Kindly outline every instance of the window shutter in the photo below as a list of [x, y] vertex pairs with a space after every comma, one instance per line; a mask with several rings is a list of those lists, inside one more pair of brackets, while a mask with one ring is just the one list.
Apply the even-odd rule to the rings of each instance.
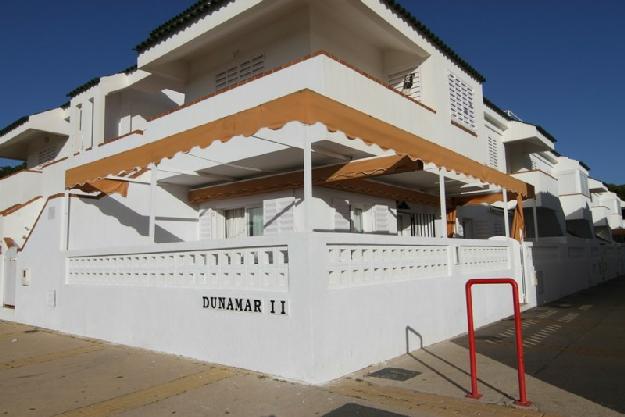
[[278, 233], [279, 230], [276, 216], [278, 215], [277, 202], [275, 199], [263, 200], [263, 211], [264, 235], [270, 235]]
[[374, 212], [375, 232], [389, 232], [389, 210], [387, 206], [383, 205], [374, 205]]
[[214, 239], [221, 239], [225, 237], [225, 226], [222, 214], [217, 210], [210, 208], [205, 208], [200, 211], [200, 216], [198, 224], [199, 230], [199, 240]]
[[295, 197], [285, 197], [277, 200], [277, 206], [279, 215], [278, 222], [279, 233], [283, 233], [292, 232], [294, 229], [294, 217], [293, 213], [295, 202]]
[[295, 201], [295, 197], [284, 197], [286, 198], [272, 199], [263, 201], [263, 214], [264, 228], [263, 235], [269, 235], [294, 231], [294, 220], [293, 209]]
[[351, 217], [350, 206], [348, 201], [344, 199], [332, 199], [332, 206], [335, 210], [334, 225], [334, 231], [351, 231]]

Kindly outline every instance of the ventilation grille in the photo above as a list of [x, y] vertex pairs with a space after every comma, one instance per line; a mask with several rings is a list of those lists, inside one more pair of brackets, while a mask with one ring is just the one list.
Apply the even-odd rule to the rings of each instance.
[[221, 90], [229, 87], [237, 83], [245, 81], [258, 74], [264, 70], [265, 58], [264, 53], [253, 58], [244, 61], [238, 64], [233, 65], [226, 69], [216, 74], [215, 79], [216, 90]]
[[449, 91], [450, 95], [451, 115], [452, 120], [472, 130], [475, 130], [475, 118], [473, 100], [473, 89], [466, 83], [453, 74], [448, 74]]

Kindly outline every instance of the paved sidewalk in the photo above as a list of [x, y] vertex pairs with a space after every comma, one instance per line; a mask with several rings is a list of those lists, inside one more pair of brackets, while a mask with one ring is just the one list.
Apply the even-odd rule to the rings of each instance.
[[[377, 417], [526, 416], [619, 416], [625, 406], [624, 376], [625, 320], [625, 280], [617, 280], [545, 307], [524, 313], [528, 371], [534, 376], [528, 377], [529, 398], [536, 403], [533, 409], [517, 409], [510, 406], [516, 394], [516, 380], [510, 320], [501, 321], [478, 331], [480, 387], [485, 396], [480, 402], [464, 398], [468, 385], [466, 340], [460, 338], [425, 348], [361, 371], [323, 386], [310, 386], [279, 380], [263, 374], [208, 364], [184, 358], [75, 337], [8, 322], [0, 322], [0, 416], [173, 416], [275, 416]], [[415, 329], [406, 329], [411, 350], [418, 348], [413, 342], [418, 340]]]

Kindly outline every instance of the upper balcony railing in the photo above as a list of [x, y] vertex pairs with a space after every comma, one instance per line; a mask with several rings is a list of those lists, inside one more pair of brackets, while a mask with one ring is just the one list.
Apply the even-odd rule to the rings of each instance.
[[387, 84], [324, 52], [318, 52], [258, 75], [250, 79], [206, 96], [148, 120], [144, 130], [83, 153], [77, 159], [78, 164], [86, 163], [158, 140], [260, 105], [302, 90], [311, 90], [409, 132], [447, 147], [476, 160], [481, 160], [481, 149], [474, 140], [458, 143], [457, 135], [465, 135], [474, 139], [473, 135], [452, 125], [448, 111], [439, 111], [396, 90]]

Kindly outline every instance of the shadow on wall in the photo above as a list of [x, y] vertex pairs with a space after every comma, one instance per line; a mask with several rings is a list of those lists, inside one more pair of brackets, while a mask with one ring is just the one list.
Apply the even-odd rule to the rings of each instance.
[[[462, 368], [441, 356], [435, 353], [430, 349], [423, 347], [423, 338], [421, 334], [408, 325], [405, 329], [406, 351], [407, 355], [413, 359], [418, 363], [466, 394], [470, 393], [468, 389], [469, 385], [470, 374]], [[457, 371], [466, 376], [466, 380], [458, 381], [444, 373], [439, 368], [452, 368]], [[513, 395], [502, 391], [498, 389], [493, 385], [478, 377], [478, 382], [505, 397], [514, 401]], [[411, 336], [417, 341], [416, 345], [416, 349], [411, 350], [410, 343]], [[440, 366], [434, 366], [436, 362]]]
[[[99, 200], [91, 199], [80, 199], [83, 203], [94, 206], [103, 214], [107, 216], [114, 217], [120, 224], [134, 229], [140, 236], [149, 236], [149, 216], [143, 215], [135, 211], [111, 197], [107, 196]], [[181, 242], [184, 240], [156, 224], [155, 229], [155, 242]]]

